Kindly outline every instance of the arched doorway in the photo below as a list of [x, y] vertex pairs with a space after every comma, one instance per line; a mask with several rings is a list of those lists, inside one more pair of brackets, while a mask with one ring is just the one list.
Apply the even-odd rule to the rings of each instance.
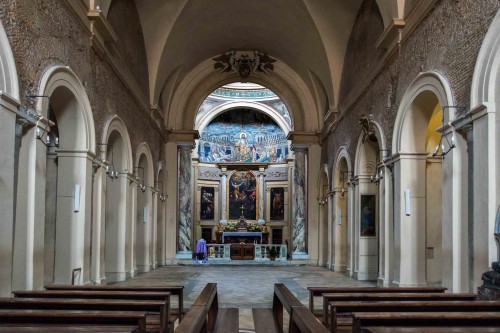
[[442, 190], [443, 186], [442, 163], [442, 157], [433, 157], [433, 152], [441, 153], [442, 148], [438, 146], [440, 139], [440, 134], [435, 132], [443, 123], [442, 106], [439, 97], [434, 91], [423, 90], [416, 93], [409, 103], [399, 128], [400, 140], [398, 144], [400, 153], [395, 165], [395, 230], [394, 234], [395, 244], [395, 274], [394, 279], [401, 285], [419, 285], [434, 284], [438, 285], [442, 284], [443, 266], [442, 256], [443, 252], [443, 211]]
[[105, 229], [104, 233], [105, 241], [104, 257], [106, 278], [107, 282], [122, 281], [126, 279], [125, 258], [125, 236], [127, 224], [127, 198], [128, 180], [124, 171], [129, 169], [128, 163], [129, 159], [128, 152], [125, 141], [120, 132], [113, 130], [110, 134], [106, 146], [106, 161], [108, 162], [107, 171], [103, 177], [105, 177]]
[[152, 220], [153, 216], [153, 197], [151, 189], [152, 181], [152, 175], [151, 154], [144, 144], [138, 152], [138, 161], [135, 168], [135, 174], [137, 177], [136, 208], [137, 210], [135, 228], [136, 233], [135, 244], [135, 253], [137, 272], [149, 272], [152, 268], [151, 239], [152, 230], [156, 221]]
[[328, 258], [328, 235], [329, 213], [331, 210], [329, 183], [327, 174], [325, 170], [321, 170], [319, 186], [320, 190], [320, 196], [318, 197], [319, 211], [318, 249], [318, 266], [326, 266]]
[[349, 187], [347, 186], [348, 182], [348, 167], [345, 157], [341, 157], [335, 172], [334, 203], [333, 208], [333, 219], [332, 224], [334, 244], [334, 261], [333, 270], [337, 272], [346, 272], [348, 263], [347, 227], [348, 217], [348, 195]]
[[354, 252], [355, 272], [354, 277], [360, 280], [374, 280], [378, 278], [379, 262], [379, 235], [380, 231], [379, 212], [379, 194], [378, 185], [373, 179], [378, 176], [378, 165], [380, 161], [381, 151], [379, 140], [375, 133], [371, 134], [363, 133], [359, 139], [356, 158], [354, 198], [354, 242], [355, 240]]

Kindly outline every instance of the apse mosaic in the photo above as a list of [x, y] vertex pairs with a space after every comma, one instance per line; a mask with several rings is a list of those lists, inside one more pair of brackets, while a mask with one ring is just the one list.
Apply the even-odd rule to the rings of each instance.
[[268, 116], [264, 114], [253, 110], [245, 109], [236, 109], [224, 113], [216, 117], [202, 132], [199, 141], [198, 148], [198, 152], [201, 162], [211, 163], [222, 162], [243, 162], [248, 163], [255, 162], [284, 163], [288, 155], [288, 143], [284, 131]]

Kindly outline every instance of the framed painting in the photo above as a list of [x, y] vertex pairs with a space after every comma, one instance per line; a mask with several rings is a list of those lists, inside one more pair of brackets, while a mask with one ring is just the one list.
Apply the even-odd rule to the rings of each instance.
[[257, 183], [255, 175], [250, 171], [234, 171], [230, 177], [228, 183], [228, 202], [229, 220], [239, 220], [240, 216], [244, 216], [248, 220], [256, 220], [257, 205], [258, 201], [257, 194]]
[[360, 218], [361, 222], [360, 231], [360, 236], [372, 237], [376, 236], [376, 195], [361, 195], [360, 206]]
[[285, 216], [284, 212], [284, 207], [285, 207], [284, 203], [285, 199], [284, 200], [285, 189], [282, 187], [272, 187], [270, 193], [271, 193], [270, 206], [270, 220], [273, 221], [283, 221]]
[[201, 187], [200, 198], [200, 219], [203, 220], [213, 220], [214, 218], [214, 211], [215, 207], [214, 202], [214, 187]]

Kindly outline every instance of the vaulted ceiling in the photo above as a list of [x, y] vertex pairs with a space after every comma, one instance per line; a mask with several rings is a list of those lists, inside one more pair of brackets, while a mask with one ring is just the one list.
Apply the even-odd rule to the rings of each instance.
[[[257, 49], [277, 59], [284, 69], [283, 72], [290, 72], [287, 77], [282, 76], [282, 81], [276, 81], [274, 86], [280, 86], [280, 82], [301, 81], [298, 90], [309, 90], [309, 94], [317, 97], [323, 93], [324, 106], [316, 102], [316, 108], [334, 108], [337, 99], [347, 43], [362, 0], [257, 0], [245, 1], [223, 0], [135, 0], [136, 6], [143, 32], [148, 65], [150, 104], [158, 104], [162, 94], [167, 94], [172, 100], [184, 81], [194, 72], [196, 67], [213, 57], [230, 50], [252, 50]], [[391, 23], [393, 18], [402, 16], [404, 0], [376, 0], [386, 27]], [[106, 0], [101, 0], [101, 8], [106, 16], [110, 2]]]

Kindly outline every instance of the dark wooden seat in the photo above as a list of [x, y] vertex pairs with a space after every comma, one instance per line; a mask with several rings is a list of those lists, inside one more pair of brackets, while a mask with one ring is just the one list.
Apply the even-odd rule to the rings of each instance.
[[496, 333], [500, 332], [500, 326], [492, 327], [452, 327], [454, 326], [438, 327], [420, 326], [418, 327], [370, 327], [362, 328], [360, 332], [367, 333], [424, 333], [422, 332], [429, 333]]
[[0, 309], [0, 325], [7, 324], [66, 324], [75, 325], [79, 324], [84, 325], [118, 325], [137, 326], [137, 332], [146, 332], [146, 312], [138, 311], [89, 311], [67, 310], [40, 310]]
[[146, 311], [148, 315], [147, 322], [149, 328], [151, 322], [155, 322], [156, 318], [150, 321], [150, 317], [158, 317], [158, 330], [161, 332], [171, 332], [173, 325], [169, 312], [169, 303], [165, 301], [135, 300], [91, 299], [75, 299], [53, 298], [0, 298], [0, 309], [33, 309], [48, 310], [53, 309], [57, 310], [61, 309], [70, 310], [89, 310], [94, 311], [98, 310], [107, 311]]
[[[440, 302], [430, 301], [413, 301], [391, 302], [330, 302], [330, 324], [332, 332], [336, 332], [338, 327], [338, 317], [343, 318], [343, 325], [352, 325], [351, 313], [366, 312], [380, 313], [395, 312], [487, 312], [500, 311], [500, 302], [496, 301], [444, 301]], [[348, 315], [348, 318], [343, 316]]]
[[217, 287], [217, 283], [208, 283], [204, 288], [185, 317], [183, 321], [179, 324], [175, 330], [176, 333], [193, 333], [206, 332], [229, 333], [237, 333], [239, 330], [239, 309], [235, 308], [229, 308], [219, 309], [218, 302]]
[[32, 324], [31, 326], [26, 324], [0, 324], [0, 333], [10, 333], [14, 332], [18, 333], [39, 332], [47, 333], [51, 332], [58, 333], [90, 332], [113, 333], [132, 333], [137, 332], [138, 327], [134, 326], [127, 326], [105, 325], [53, 325], [55, 324], [50, 325], [38, 324], [39, 325]]
[[179, 323], [188, 309], [184, 309], [183, 300], [183, 296], [184, 286], [180, 285], [156, 286], [137, 286], [115, 285], [68, 285], [52, 284], [44, 286], [46, 290], [84, 290], [107, 291], [130, 291], [153, 292], [170, 292], [171, 296], [177, 296], [177, 310], [172, 307], [171, 314], [178, 315]]
[[319, 317], [324, 315], [322, 310], [316, 310], [314, 306], [314, 297], [321, 297], [325, 293], [350, 293], [348, 294], [357, 293], [443, 293], [448, 289], [444, 287], [316, 287], [312, 286], [307, 288], [309, 292], [309, 310]]
[[362, 328], [369, 328], [370, 326], [383, 327], [416, 327], [420, 326], [431, 327], [469, 327], [473, 328], [484, 327], [496, 327], [500, 326], [500, 312], [411, 312], [379, 313], [361, 313], [353, 313], [353, 325], [352, 332], [357, 333], [362, 332]]
[[62, 298], [85, 299], [111, 299], [134, 300], [161, 300], [170, 301], [170, 292], [151, 292], [129, 291], [99, 291], [91, 290], [87, 291], [67, 290], [69, 291], [61, 290], [52, 290], [50, 291], [13, 291], [12, 294], [17, 298]]
[[329, 303], [335, 301], [339, 302], [340, 301], [390, 301], [449, 301], [453, 300], [460, 301], [471, 301], [477, 299], [477, 294], [465, 293], [458, 293], [454, 294], [450, 293], [356, 293], [352, 294], [342, 293], [325, 293], [323, 296], [323, 323], [329, 327], [329, 324], [327, 320], [329, 308], [328, 310]]
[[320, 322], [290, 291], [283, 283], [276, 283], [274, 289], [272, 309], [252, 309], [255, 329], [255, 333], [268, 333], [283, 332], [283, 322], [284, 308], [290, 316], [289, 325], [289, 331], [294, 333], [305, 332], [311, 332], [320, 333], [328, 331]]

